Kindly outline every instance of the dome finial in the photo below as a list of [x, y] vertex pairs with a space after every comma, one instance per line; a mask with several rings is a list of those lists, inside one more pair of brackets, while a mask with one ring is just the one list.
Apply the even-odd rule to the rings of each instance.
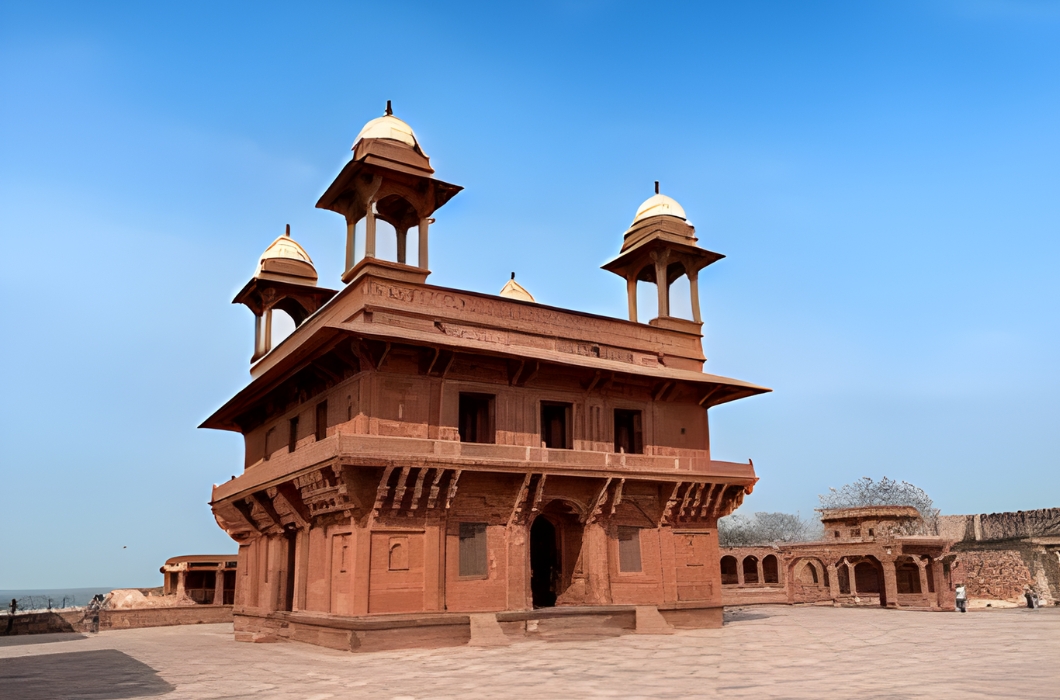
[[511, 280], [514, 280], [515, 278], [515, 271], [511, 272]]
[[659, 181], [655, 181], [654, 183], [655, 187], [655, 193], [656, 195], [660, 194], [660, 185]]
[[286, 224], [285, 236], [289, 238], [290, 236], [290, 224]]
[[386, 104], [386, 108], [385, 115], [387, 116], [391, 116], [393, 115], [392, 104], [391, 100], [388, 99]]

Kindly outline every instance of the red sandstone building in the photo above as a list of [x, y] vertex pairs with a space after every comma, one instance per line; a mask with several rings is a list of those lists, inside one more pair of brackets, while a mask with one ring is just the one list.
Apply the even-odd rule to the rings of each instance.
[[722, 548], [720, 561], [723, 602], [727, 605], [763, 603], [829, 603], [841, 605], [866, 605], [927, 610], [954, 610], [952, 567], [956, 555], [950, 553], [951, 541], [943, 537], [905, 534], [921, 519], [917, 509], [907, 506], [875, 506], [871, 507], [821, 510], [824, 538], [818, 541], [768, 546]]
[[[319, 288], [312, 260], [287, 234], [268, 247], [253, 277], [234, 299], [254, 312], [257, 328], [250, 383], [201, 426], [242, 433], [246, 443], [242, 475], [214, 488], [211, 504], [218, 522], [239, 544], [234, 615], [239, 639], [295, 638], [341, 648], [468, 641], [468, 613], [491, 612], [507, 635], [524, 635], [555, 615], [603, 615], [622, 628], [637, 605], [676, 626], [720, 626], [722, 600], [716, 520], [736, 509], [757, 480], [752, 465], [712, 459], [707, 419], [711, 406], [769, 391], [748, 383], [705, 373], [697, 283], [699, 271], [724, 256], [701, 248], [679, 204], [658, 193], [640, 207], [615, 259], [603, 267], [627, 280], [629, 321], [541, 305], [513, 281], [497, 296], [428, 285], [428, 241], [433, 215], [462, 188], [439, 180], [410, 127], [388, 114], [368, 123], [354, 142], [352, 158], [316, 204], [345, 217], [346, 262], [340, 291]], [[669, 314], [669, 286], [682, 275], [690, 280], [693, 319], [676, 319]], [[647, 323], [637, 322], [637, 281], [656, 283], [659, 314]], [[275, 308], [287, 312], [297, 324], [290, 336], [271, 348], [271, 319]], [[380, 221], [397, 240], [397, 260], [382, 260], [375, 254]], [[406, 239], [414, 231], [415, 265]], [[364, 255], [355, 255], [363, 235]]]

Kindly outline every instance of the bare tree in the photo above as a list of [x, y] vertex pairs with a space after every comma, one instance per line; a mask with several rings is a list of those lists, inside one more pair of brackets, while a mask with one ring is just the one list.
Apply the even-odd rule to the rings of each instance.
[[828, 494], [818, 495], [822, 509], [851, 508], [873, 506], [910, 506], [916, 508], [921, 517], [921, 521], [906, 528], [908, 534], [937, 534], [939, 510], [935, 508], [932, 500], [924, 490], [904, 481], [896, 481], [885, 476], [878, 482], [869, 477], [864, 477], [838, 489], [830, 488]]
[[806, 521], [797, 514], [756, 512], [750, 516], [733, 515], [722, 518], [718, 521], [719, 544], [723, 546], [747, 546], [808, 541], [817, 537], [817, 528], [814, 524]]

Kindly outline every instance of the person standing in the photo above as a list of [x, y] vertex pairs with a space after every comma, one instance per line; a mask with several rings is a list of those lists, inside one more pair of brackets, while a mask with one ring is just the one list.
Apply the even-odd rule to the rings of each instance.
[[963, 584], [959, 584], [956, 588], [956, 608], [962, 613], [966, 613], [967, 603], [966, 589]]

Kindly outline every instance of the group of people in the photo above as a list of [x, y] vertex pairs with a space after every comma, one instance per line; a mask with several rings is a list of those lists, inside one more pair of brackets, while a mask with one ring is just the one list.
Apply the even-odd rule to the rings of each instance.
[[[967, 611], [967, 594], [965, 584], [959, 584], [955, 590], [956, 609], [963, 613]], [[1024, 593], [1027, 603], [1027, 608], [1035, 609], [1040, 607], [1040, 602], [1038, 594], [1034, 589], [1028, 587]]]

